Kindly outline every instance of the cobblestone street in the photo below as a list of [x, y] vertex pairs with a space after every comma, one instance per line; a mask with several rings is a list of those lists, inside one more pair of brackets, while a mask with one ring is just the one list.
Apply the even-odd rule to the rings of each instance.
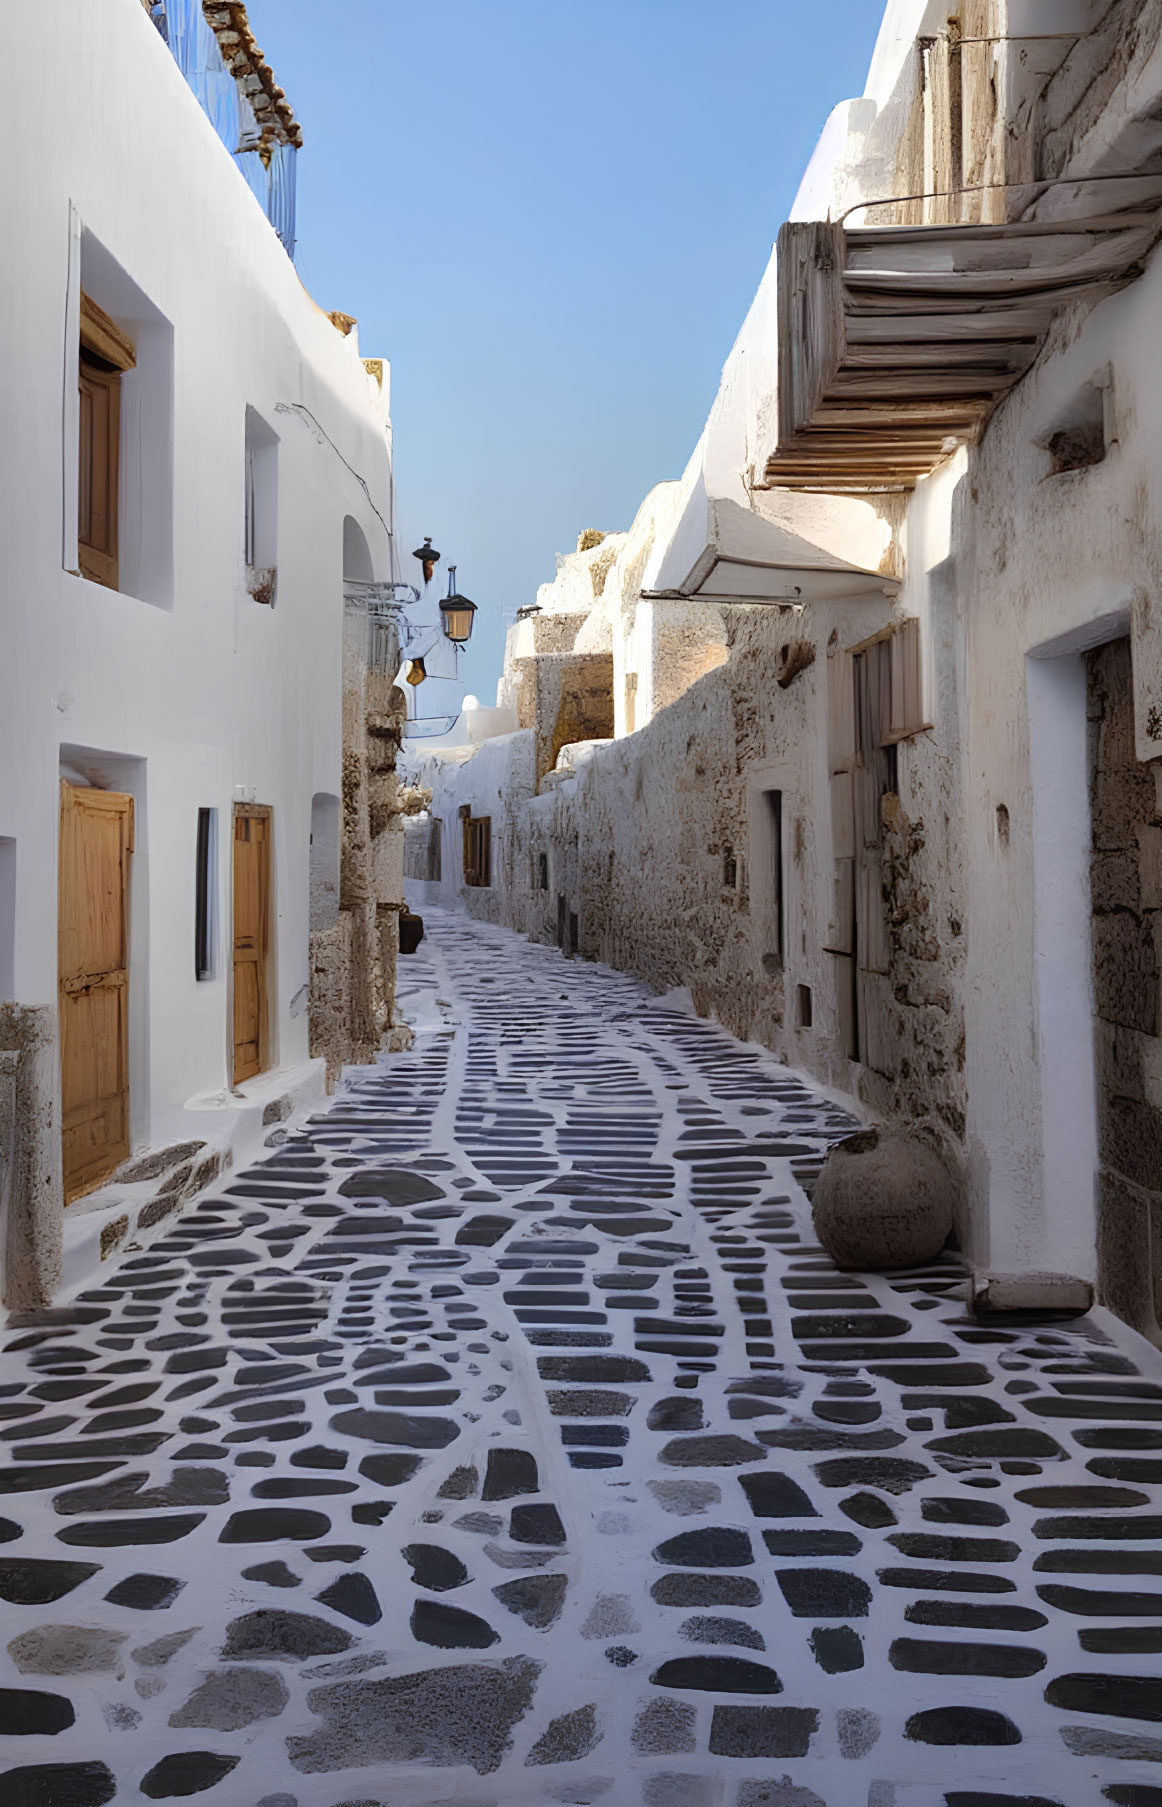
[[814, 1243], [804, 1186], [851, 1119], [772, 1060], [625, 977], [438, 912], [400, 980], [416, 1046], [362, 1073], [313, 1120], [273, 1132], [267, 1157], [204, 1197], [62, 1308], [13, 1320], [0, 1369], [3, 1807], [84, 1807], [201, 1795], [226, 1807], [496, 1807], [605, 1802], [611, 1807], [1090, 1807], [1162, 1804], [1162, 1360], [1104, 1312], [1065, 1326], [980, 1327], [967, 1315], [953, 1264], [873, 1279], [839, 1274]]

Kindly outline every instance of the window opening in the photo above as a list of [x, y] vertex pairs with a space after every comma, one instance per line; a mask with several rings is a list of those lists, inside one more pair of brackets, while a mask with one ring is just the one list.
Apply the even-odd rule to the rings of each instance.
[[246, 569], [246, 588], [255, 601], [270, 607], [274, 605], [277, 573], [277, 545], [278, 483], [277, 464], [278, 438], [256, 410], [248, 405], [245, 412], [244, 488], [244, 562]]
[[491, 817], [474, 817], [468, 815], [463, 818], [463, 861], [465, 885], [473, 887], [489, 887], [491, 883]]
[[730, 889], [736, 889], [738, 880], [737, 861], [735, 854], [732, 848], [728, 846], [723, 851], [723, 886]]
[[543, 892], [549, 889], [549, 870], [547, 853], [542, 851], [537, 856], [537, 889]]
[[812, 995], [811, 988], [805, 984], [797, 984], [795, 996], [796, 1014], [796, 1025], [800, 1028], [808, 1028], [812, 1026]]
[[195, 977], [199, 982], [215, 977], [217, 862], [217, 809], [198, 808], [195, 881], [195, 944], [194, 953]]
[[769, 936], [773, 943], [764, 957], [764, 965], [771, 969], [782, 967], [785, 953], [785, 942], [783, 866], [783, 793], [777, 789], [765, 793], [768, 813], [770, 848], [770, 887]]

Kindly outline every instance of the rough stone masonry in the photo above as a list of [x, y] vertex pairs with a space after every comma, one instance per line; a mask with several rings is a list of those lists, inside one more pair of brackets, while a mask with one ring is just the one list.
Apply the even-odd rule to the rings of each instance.
[[0, 1365], [0, 1595], [3, 1599], [0, 1796], [6, 1807], [83, 1807], [203, 1796], [223, 1807], [517, 1807], [604, 1802], [610, 1807], [1156, 1807], [1162, 1800], [1162, 1357], [1103, 1311], [1068, 1323], [976, 1324], [954, 1259], [884, 1278], [839, 1273], [814, 1243], [804, 1189], [852, 1120], [773, 1059], [626, 978], [462, 918], [435, 917], [405, 976], [415, 1046], [359, 1073], [318, 1117], [272, 1132], [268, 1157], [167, 1222], [152, 1245], [127, 1251], [73, 1301], [11, 1318]]

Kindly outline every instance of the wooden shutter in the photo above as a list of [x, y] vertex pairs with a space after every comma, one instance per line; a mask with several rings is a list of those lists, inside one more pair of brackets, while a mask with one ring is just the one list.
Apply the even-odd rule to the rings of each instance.
[[128, 925], [129, 862], [133, 846], [134, 805], [130, 795], [61, 784], [58, 949], [64, 1187], [67, 1202], [96, 1186], [129, 1154]]
[[78, 506], [78, 562], [83, 576], [114, 589], [118, 588], [118, 491], [120, 422], [120, 374], [102, 368], [82, 352], [79, 377], [80, 421]]
[[135, 367], [134, 344], [117, 324], [84, 293], [81, 297], [79, 382], [78, 561], [82, 575], [115, 590], [118, 586], [118, 536], [121, 373]]
[[923, 679], [920, 622], [918, 617], [910, 617], [900, 623], [891, 639], [891, 711], [889, 739], [893, 742], [908, 737], [929, 727], [923, 707]]

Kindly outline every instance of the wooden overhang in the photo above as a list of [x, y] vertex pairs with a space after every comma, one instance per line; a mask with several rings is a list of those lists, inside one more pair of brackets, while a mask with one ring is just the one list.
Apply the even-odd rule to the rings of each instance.
[[910, 488], [959, 443], [974, 439], [1001, 400], [1033, 363], [1056, 311], [1085, 292], [1110, 291], [1132, 279], [1162, 229], [1156, 206], [1148, 210], [1004, 224], [899, 226], [847, 229], [842, 223], [790, 222], [778, 236], [778, 442], [765, 467], [766, 482], [786, 488], [835, 492]]

